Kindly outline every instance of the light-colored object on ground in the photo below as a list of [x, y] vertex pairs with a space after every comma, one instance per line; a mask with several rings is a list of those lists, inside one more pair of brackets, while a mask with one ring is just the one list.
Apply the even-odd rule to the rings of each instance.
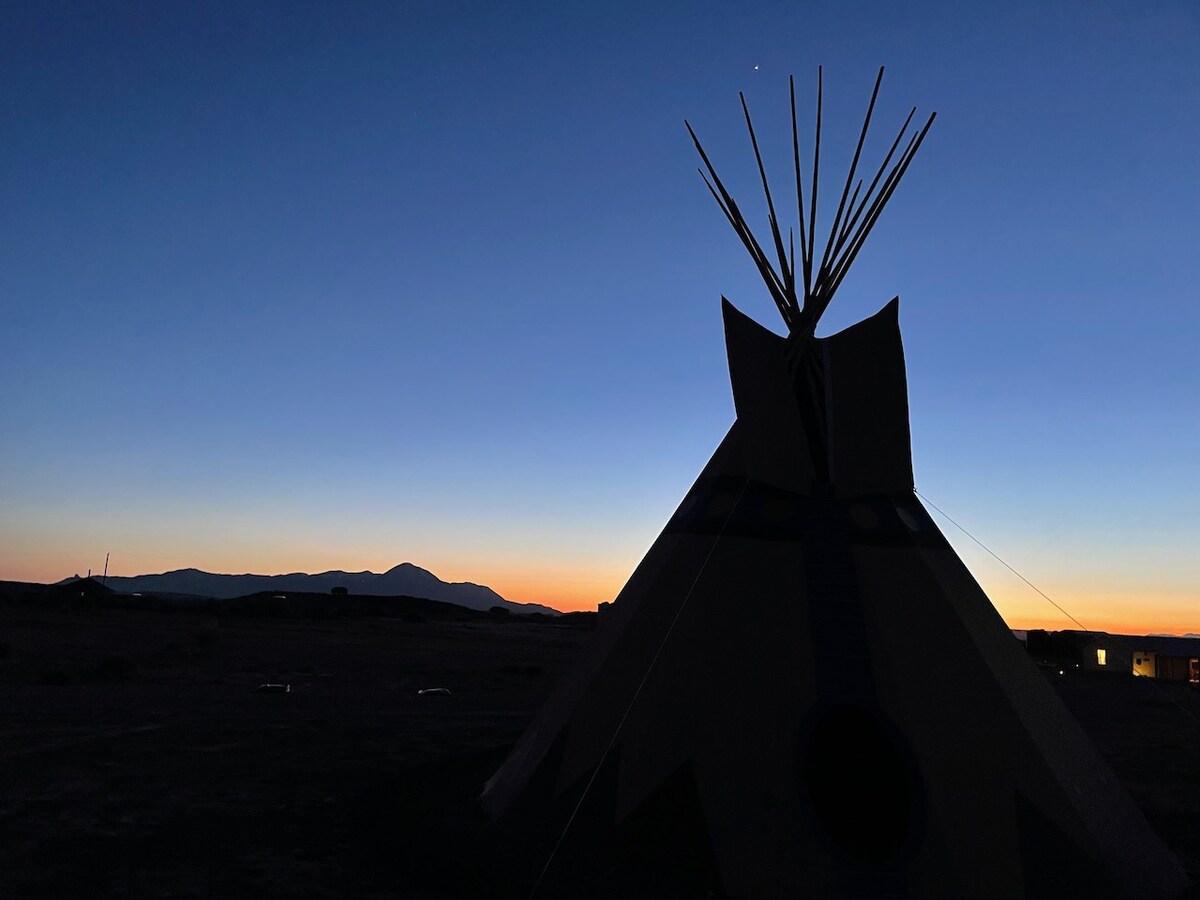
[[291, 693], [291, 688], [290, 684], [278, 683], [265, 683], [259, 685], [256, 689], [256, 693]]
[[[905, 367], [895, 300], [866, 320], [826, 339], [813, 337], [816, 323], [865, 237], [857, 224], [877, 215], [882, 202], [849, 200], [852, 166], [823, 259], [800, 198], [797, 261], [791, 263], [771, 211], [772, 238], [762, 250], [701, 149], [719, 204], [750, 251], [789, 329], [780, 338], [724, 302], [723, 314], [736, 421], [598, 627], [595, 637], [485, 788], [482, 800], [493, 816], [545, 839], [547, 896], [569, 895], [573, 881], [627, 871], [672, 872], [688, 896], [979, 898], [1168, 898], [1184, 890], [1186, 877], [914, 495]], [[884, 202], [912, 155], [907, 150], [876, 193]]]
[[419, 696], [434, 695], [443, 695], [447, 696], [451, 695], [451, 691], [449, 689], [441, 687], [434, 688], [421, 689], [417, 692]]

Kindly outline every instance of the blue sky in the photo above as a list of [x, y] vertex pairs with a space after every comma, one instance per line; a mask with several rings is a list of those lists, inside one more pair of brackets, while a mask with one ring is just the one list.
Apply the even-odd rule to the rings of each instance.
[[[1200, 255], [1200, 9], [1190, 2], [1110, 2], [747, 4], [397, 3], [5, 4], [0, 30], [0, 577], [48, 581], [101, 565], [107, 550], [119, 575], [194, 565], [223, 572], [385, 568], [408, 559], [448, 579], [486, 582], [513, 599], [583, 606], [611, 597], [632, 570], [732, 420], [717, 299], [723, 293], [772, 328], [781, 326], [763, 287], [700, 181], [682, 119], [689, 118], [752, 217], [759, 192], [736, 98], [745, 89], [781, 192], [788, 169], [787, 75], [796, 74], [802, 116], [811, 116], [817, 63], [825, 64], [828, 193], [843, 173], [878, 64], [888, 65], [868, 161], [878, 158], [911, 104], [940, 114], [929, 138], [823, 322], [829, 334], [901, 295], [918, 487], [1088, 625], [1200, 632], [1197, 424]], [[1011, 623], [1054, 624], [1055, 611], [948, 527], [946, 531]]]

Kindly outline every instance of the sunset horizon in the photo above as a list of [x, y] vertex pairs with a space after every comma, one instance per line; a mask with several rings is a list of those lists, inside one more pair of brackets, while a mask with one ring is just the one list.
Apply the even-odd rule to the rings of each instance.
[[[582, 10], [362, 6], [302, 15], [284, 5], [144, 9], [117, 3], [71, 14], [30, 6], [6, 11], [0, 180], [7, 205], [0, 251], [0, 579], [50, 581], [89, 569], [144, 573], [191, 566], [217, 571], [376, 570], [406, 558], [448, 580], [484, 582], [513, 600], [584, 609], [615, 598], [735, 418], [722, 335], [721, 296], [776, 333], [782, 329], [769, 292], [701, 180], [686, 118], [759, 234], [769, 221], [737, 94], [754, 114], [766, 172], [779, 191], [790, 185], [789, 76], [807, 148], [823, 65], [826, 155], [818, 229], [829, 227], [879, 65], [888, 64], [863, 162], [875, 166], [912, 105], [939, 118], [817, 330], [819, 339], [847, 329], [899, 294], [915, 482], [921, 492], [1089, 628], [1200, 633], [1195, 398], [1200, 395], [1197, 224], [1196, 15], [1185, 7], [1074, 9], [1023, 3], [974, 16], [934, 0], [911, 8], [871, 8], [865, 32], [840, 11], [775, 4], [741, 12], [720, 6], [649, 16], [628, 5]], [[1061, 618], [1052, 607], [931, 510], [942, 531], [1012, 627]]]
[[[1200, 635], [1186, 591], [1147, 598], [1101, 589], [1092, 594], [1063, 585], [1059, 591], [1047, 592], [1050, 599], [1064, 608], [1064, 613], [1013, 574], [999, 570], [982, 585], [1007, 625], [1014, 630], [1082, 630], [1132, 635], [1147, 634]], [[289, 565], [268, 565], [207, 563], [149, 564], [132, 569], [112, 557], [107, 575], [114, 577], [136, 577], [192, 569], [212, 574], [272, 576], [337, 572], [382, 574], [406, 563], [424, 569], [444, 582], [474, 584], [489, 588], [514, 603], [545, 605], [563, 612], [595, 611], [600, 604], [614, 601], [632, 571], [614, 576], [603, 589], [604, 572], [560, 573], [547, 585], [537, 571], [493, 569], [490, 576], [467, 563], [432, 566], [415, 559], [403, 559], [390, 563], [363, 561], [355, 565], [306, 565], [298, 560]], [[86, 566], [48, 575], [35, 571], [0, 572], [0, 580], [50, 584], [76, 576], [102, 577], [104, 556], [95, 567]], [[1086, 618], [1073, 619], [1079, 609], [1089, 610]]]

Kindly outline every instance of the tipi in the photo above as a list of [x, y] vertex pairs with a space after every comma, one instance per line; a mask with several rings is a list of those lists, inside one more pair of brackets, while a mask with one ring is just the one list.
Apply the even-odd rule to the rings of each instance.
[[814, 338], [814, 327], [934, 120], [912, 135], [893, 164], [912, 113], [864, 195], [851, 189], [879, 87], [878, 79], [824, 252], [814, 242], [820, 139], [821, 89], [807, 223], [792, 89], [793, 155], [799, 214], [800, 264], [785, 249], [749, 113], [746, 120], [767, 199], [776, 269], [696, 141], [717, 201], [757, 265], [789, 329], [781, 339], [722, 301], [736, 421], [601, 623], [593, 645], [560, 685], [484, 791], [483, 804], [494, 817], [539, 838], [544, 867], [530, 875], [537, 896], [636, 896], [928, 898], [1116, 898], [1177, 896], [1187, 885], [1183, 874], [914, 495], [905, 372], [895, 299], [870, 318], [828, 338]]

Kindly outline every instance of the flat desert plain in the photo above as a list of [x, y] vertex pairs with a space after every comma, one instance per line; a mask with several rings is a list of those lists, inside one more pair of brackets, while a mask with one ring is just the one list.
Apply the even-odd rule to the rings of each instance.
[[[0, 897], [527, 897], [545, 853], [490, 827], [474, 803], [479, 791], [593, 630], [553, 622], [482, 616], [465, 621], [378, 617], [330, 618], [246, 617], [161, 610], [70, 608], [50, 603], [0, 603]], [[1192, 878], [1200, 881], [1200, 693], [1180, 684], [1149, 684], [1145, 679], [1049, 674], [1056, 687]], [[291, 685], [288, 693], [257, 692], [266, 683]], [[447, 688], [450, 694], [418, 694], [426, 688]]]

